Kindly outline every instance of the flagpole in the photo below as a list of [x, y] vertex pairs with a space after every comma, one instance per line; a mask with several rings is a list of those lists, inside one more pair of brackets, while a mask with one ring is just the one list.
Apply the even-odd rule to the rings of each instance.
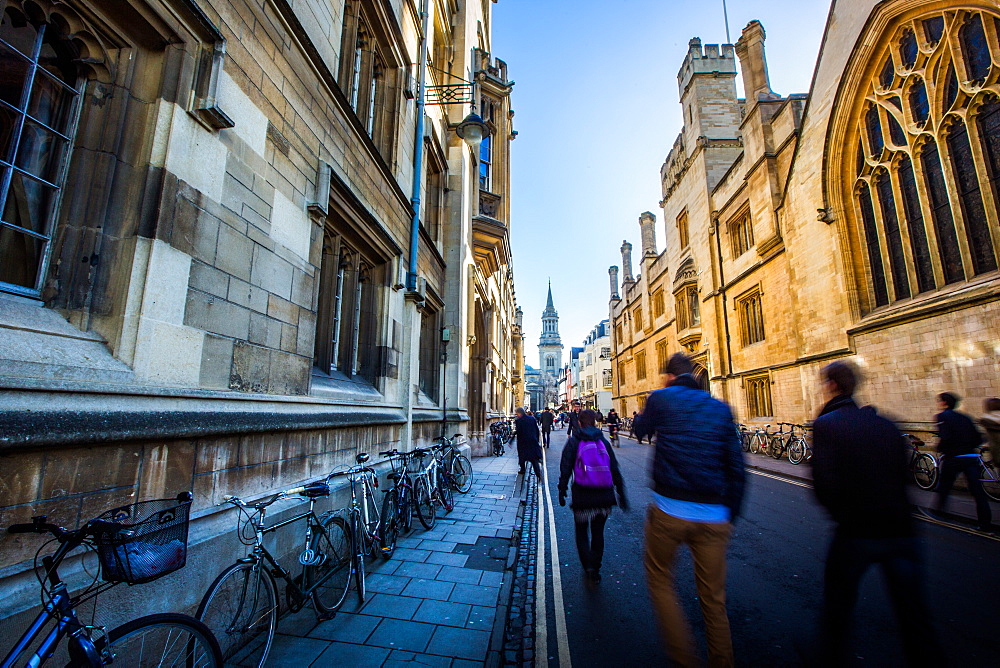
[[731, 43], [730, 30], [728, 16], [726, 0], [722, 0], [724, 15], [726, 35], [726, 39], [727, 43]]

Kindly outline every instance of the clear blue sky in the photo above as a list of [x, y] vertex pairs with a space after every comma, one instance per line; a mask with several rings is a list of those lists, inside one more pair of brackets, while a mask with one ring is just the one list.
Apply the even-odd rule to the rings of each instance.
[[[699, 36], [705, 44], [726, 42], [721, 0], [501, 0], [494, 6], [493, 55], [509, 63], [509, 77], [516, 82], [511, 98], [518, 137], [512, 144], [512, 242], [517, 299], [524, 312], [527, 364], [536, 366], [541, 313], [545, 305], [547, 281], [550, 277], [564, 346], [577, 346], [599, 321], [608, 317], [608, 266], [620, 264], [620, 245], [625, 238], [639, 248], [638, 215], [647, 210], [657, 215], [657, 241], [662, 250], [663, 239], [658, 172], [682, 125], [676, 78], [690, 38]], [[772, 89], [783, 95], [808, 92], [830, 3], [826, 0], [728, 0], [730, 32], [734, 42], [747, 22], [760, 19], [767, 33], [766, 49]]]

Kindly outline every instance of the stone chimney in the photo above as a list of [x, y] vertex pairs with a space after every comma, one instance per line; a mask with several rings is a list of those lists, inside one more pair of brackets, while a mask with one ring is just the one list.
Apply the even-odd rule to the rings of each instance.
[[744, 94], [749, 108], [757, 100], [767, 100], [776, 99], [780, 97], [772, 92], [769, 83], [769, 78], [765, 55], [764, 43], [766, 35], [761, 23], [754, 19], [743, 29], [741, 38], [736, 43], [736, 53], [740, 61], [744, 85]]
[[633, 283], [635, 280], [632, 273], [632, 263], [631, 256], [632, 246], [626, 239], [621, 247], [623, 274], [623, 284], [628, 283]]
[[639, 221], [641, 232], [642, 246], [643, 256], [656, 256], [657, 254], [655, 230], [656, 216], [648, 211], [640, 215]]
[[611, 266], [609, 269], [611, 296], [611, 300], [620, 300], [620, 297], [618, 287], [618, 280], [619, 266]]

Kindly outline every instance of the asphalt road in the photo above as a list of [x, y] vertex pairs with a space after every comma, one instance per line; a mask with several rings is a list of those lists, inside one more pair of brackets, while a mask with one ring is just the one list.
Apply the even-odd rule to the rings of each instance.
[[[551, 497], [559, 558], [559, 569], [552, 569], [552, 545], [546, 545], [547, 609], [544, 638], [535, 639], [546, 648], [550, 666], [630, 666], [663, 665], [666, 659], [656, 631], [642, 563], [643, 521], [648, 498], [647, 470], [650, 447], [625, 438], [617, 452], [632, 506], [630, 513], [615, 510], [607, 525], [602, 584], [586, 585], [576, 552], [571, 509], [557, 506], [558, 465], [566, 432], [555, 432], [547, 457], [548, 491]], [[743, 515], [737, 523], [729, 553], [728, 606], [738, 665], [748, 666], [803, 666], [802, 656], [811, 648], [822, 592], [822, 568], [832, 526], [805, 483], [768, 475], [750, 474]], [[952, 665], [967, 667], [1000, 665], [1000, 635], [996, 634], [1000, 585], [1000, 540], [944, 526], [921, 522], [926, 547], [928, 596], [935, 616], [933, 622]], [[861, 666], [903, 666], [896, 626], [879, 571], [871, 570], [864, 580], [855, 617], [855, 664]], [[678, 590], [703, 654], [705, 640], [688, 551], [680, 551], [677, 566]], [[556, 611], [557, 585], [563, 601], [563, 613]]]

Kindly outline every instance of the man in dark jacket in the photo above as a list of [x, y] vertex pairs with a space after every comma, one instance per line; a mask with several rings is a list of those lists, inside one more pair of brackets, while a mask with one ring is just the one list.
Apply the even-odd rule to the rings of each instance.
[[554, 420], [554, 414], [547, 406], [539, 416], [542, 435], [542, 443], [545, 448], [550, 447], [550, 432], [551, 432]]
[[743, 496], [745, 474], [742, 453], [730, 408], [704, 391], [692, 375], [693, 365], [685, 354], [677, 353], [669, 359], [664, 370], [668, 387], [650, 393], [643, 413], [637, 416], [633, 428], [639, 438], [656, 435], [653, 463], [653, 501], [647, 511], [645, 566], [651, 597], [670, 660], [680, 666], [699, 666], [689, 625], [678, 601], [674, 583], [674, 564], [676, 551], [681, 544], [687, 544], [693, 557], [697, 588], [705, 624], [710, 666], [733, 666], [734, 658], [725, 596], [726, 552], [734, 519], [738, 516]]
[[582, 406], [580, 400], [574, 400], [569, 415], [569, 420], [567, 430], [569, 436], [579, 435], [580, 428], [579, 417]]
[[959, 401], [958, 397], [951, 393], [946, 392], [938, 395], [937, 400], [938, 406], [941, 411], [936, 417], [939, 441], [937, 449], [942, 454], [937, 506], [937, 511], [944, 511], [948, 497], [958, 475], [964, 474], [969, 490], [976, 502], [978, 524], [981, 531], [990, 531], [992, 527], [991, 509], [980, 479], [978, 449], [982, 443], [983, 439], [972, 419], [968, 416], [955, 410]]
[[515, 409], [516, 416], [514, 427], [519, 463], [519, 476], [525, 472], [525, 464], [530, 462], [534, 470], [538, 483], [541, 483], [542, 477], [540, 463], [542, 452], [539, 440], [539, 431], [538, 424], [534, 417], [527, 415], [524, 408], [519, 407]]
[[823, 368], [822, 377], [825, 404], [813, 427], [813, 474], [815, 495], [837, 524], [826, 561], [820, 650], [824, 661], [836, 666], [846, 665], [848, 657], [848, 638], [860, 580], [870, 565], [879, 564], [885, 576], [903, 637], [906, 657], [911, 665], [944, 665], [935, 661], [940, 658], [922, 591], [923, 583], [920, 549], [905, 488], [908, 463], [907, 447], [900, 432], [892, 422], [879, 416], [872, 407], [859, 408], [852, 398], [858, 379], [854, 366], [837, 360]]

